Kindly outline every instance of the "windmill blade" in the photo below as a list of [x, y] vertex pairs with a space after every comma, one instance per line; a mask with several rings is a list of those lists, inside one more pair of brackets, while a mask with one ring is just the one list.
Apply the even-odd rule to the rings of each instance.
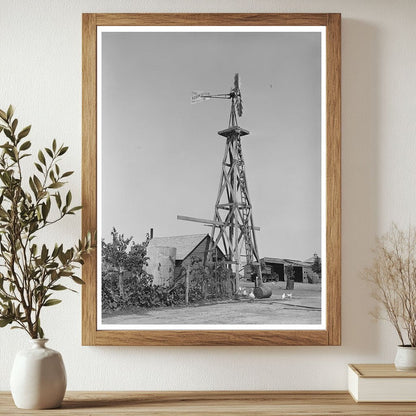
[[241, 92], [240, 88], [241, 84], [239, 73], [236, 73], [234, 77], [234, 91], [236, 99], [236, 108], [238, 116], [240, 117], [242, 116], [243, 108], [242, 103]]
[[236, 91], [240, 91], [240, 80], [239, 73], [236, 73], [234, 77], [234, 88]]
[[237, 97], [236, 104], [237, 113], [239, 117], [241, 117], [243, 112], [243, 107], [242, 102], [241, 95], [240, 93]]

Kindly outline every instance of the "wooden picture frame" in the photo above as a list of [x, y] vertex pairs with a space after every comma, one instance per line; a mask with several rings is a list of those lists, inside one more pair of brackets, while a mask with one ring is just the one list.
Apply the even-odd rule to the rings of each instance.
[[115, 13], [103, 14], [82, 14], [82, 129], [83, 133], [82, 158], [83, 175], [82, 184], [82, 203], [83, 207], [82, 228], [84, 235], [88, 230], [97, 230], [97, 27], [102, 26], [323, 26], [326, 30], [326, 206], [326, 281], [326, 328], [321, 330], [151, 330], [97, 330], [97, 254], [92, 255], [87, 259], [83, 268], [83, 278], [85, 282], [82, 293], [82, 345], [147, 345], [226, 346], [255, 345], [267, 346], [276, 345], [341, 345], [341, 300], [340, 285], [341, 263], [341, 171], [340, 167], [341, 119], [340, 75], [341, 55], [341, 15], [336, 13], [304, 14], [120, 14]]

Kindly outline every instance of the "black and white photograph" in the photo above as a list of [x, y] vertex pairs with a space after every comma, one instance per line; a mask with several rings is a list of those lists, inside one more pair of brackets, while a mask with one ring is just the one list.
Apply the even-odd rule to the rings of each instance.
[[98, 243], [97, 329], [325, 329], [326, 259], [326, 126], [325, 29], [321, 27], [160, 27], [101, 27], [97, 35], [98, 199]]

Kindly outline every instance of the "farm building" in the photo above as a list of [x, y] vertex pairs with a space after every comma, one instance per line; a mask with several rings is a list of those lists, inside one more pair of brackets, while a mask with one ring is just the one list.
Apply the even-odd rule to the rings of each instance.
[[[264, 265], [262, 269], [263, 280], [286, 281], [285, 267], [292, 265], [294, 272], [295, 282], [305, 283], [310, 282], [315, 282], [319, 281], [319, 276], [311, 270], [315, 259], [315, 256], [303, 261], [277, 258], [265, 257], [260, 260], [263, 265]], [[246, 266], [244, 270], [244, 274], [246, 278], [250, 278], [251, 268]]]
[[[147, 254], [149, 258], [146, 269], [148, 273], [153, 275], [154, 283], [160, 285], [170, 285], [172, 282], [181, 272], [182, 267], [186, 267], [191, 264], [193, 258], [198, 258], [205, 263], [211, 239], [210, 234], [194, 234], [190, 235], [165, 237], [156, 237], [151, 239], [147, 248]], [[226, 258], [221, 250], [217, 247], [217, 259], [220, 260]]]

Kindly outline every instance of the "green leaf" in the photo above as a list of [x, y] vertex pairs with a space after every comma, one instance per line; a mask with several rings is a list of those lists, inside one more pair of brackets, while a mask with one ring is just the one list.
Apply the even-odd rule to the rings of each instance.
[[66, 172], [60, 177], [63, 178], [67, 177], [73, 174], [75, 172], [73, 171], [67, 171], [69, 172]]
[[18, 123], [18, 119], [16, 119], [18, 118], [14, 119], [11, 126], [12, 128], [12, 132], [14, 133], [17, 127]]
[[52, 270], [51, 275], [51, 280], [52, 282], [59, 279], [60, 277], [57, 275], [56, 270]]
[[56, 299], [49, 299], [42, 305], [46, 307], [47, 306], [52, 306], [58, 304], [62, 302], [62, 300]]
[[33, 244], [30, 249], [34, 257], [35, 255], [36, 257], [37, 251], [37, 245], [35, 244]]
[[0, 110], [0, 117], [3, 121], [7, 122], [7, 114], [2, 110]]
[[[20, 147], [20, 151], [24, 151], [30, 148], [31, 146], [31, 142], [29, 141], [27, 141], [23, 143]], [[21, 132], [19, 135], [20, 137]]]
[[35, 174], [33, 177], [34, 184], [35, 184], [38, 191], [40, 192], [42, 190], [42, 186], [41, 182], [37, 176]]
[[76, 276], [72, 276], [71, 279], [76, 283], [82, 285], [86, 284], [85, 283], [83, 280]]
[[70, 212], [74, 212], [79, 210], [82, 209], [82, 206], [76, 206], [72, 208], [71, 208]]
[[36, 167], [38, 170], [39, 171], [43, 174], [44, 173], [43, 170], [42, 166], [38, 163], [34, 162], [36, 163], [34, 163]]
[[61, 291], [63, 290], [65, 290], [69, 289], [65, 286], [58, 284], [59, 285], [55, 285], [49, 288], [52, 290]]
[[57, 256], [58, 252], [58, 248], [59, 248], [57, 244], [55, 242], [55, 245], [51, 255], [53, 259], [54, 258]]
[[[29, 133], [31, 129], [31, 125], [28, 126], [21, 130], [22, 131], [18, 134], [18, 138], [19, 140], [27, 136]], [[24, 148], [23, 150], [25, 150]]]
[[46, 246], [44, 243], [42, 246], [41, 254], [41, 258], [42, 262], [45, 262], [48, 255], [48, 251]]
[[65, 253], [63, 251], [59, 251], [58, 253], [58, 257], [61, 263], [64, 264], [66, 263], [67, 259]]
[[38, 192], [33, 180], [31, 176], [29, 179], [29, 184], [31, 189], [35, 196], [36, 198], [37, 196]]
[[8, 317], [6, 318], [0, 318], [0, 327], [4, 327], [11, 323], [12, 321], [13, 323], [13, 319], [12, 317]]
[[57, 193], [54, 195], [55, 197], [58, 208], [60, 208], [62, 204], [62, 202], [61, 197], [59, 193]]
[[38, 158], [41, 163], [46, 166], [46, 161], [43, 153], [40, 149], [38, 153]]
[[38, 334], [40, 339], [44, 338], [44, 332], [40, 325], [38, 323]]
[[69, 147], [62, 147], [59, 152], [58, 156], [61, 156], [67, 152], [68, 148]]
[[[0, 148], [7, 149], [5, 148], [10, 148], [14, 147], [12, 145], [8, 143], [3, 143], [5, 144], [0, 145]], [[4, 125], [3, 128], [6, 128]]]
[[12, 134], [10, 130], [6, 128], [4, 130], [4, 134], [5, 134], [7, 138], [12, 139]]
[[52, 153], [51, 149], [47, 148], [45, 148], [46, 153], [52, 158], [53, 158], [53, 151]]
[[54, 153], [55, 151], [56, 153], [56, 148], [57, 144], [56, 143], [56, 139], [53, 139], [52, 148]]
[[42, 209], [41, 207], [42, 213], [42, 217], [44, 221], [45, 219], [45, 222], [47, 218], [50, 210], [50, 205], [49, 205], [45, 203], [41, 205]]
[[59, 188], [63, 186], [64, 186], [64, 182], [55, 182], [48, 186], [48, 188], [54, 189]]
[[14, 109], [12, 105], [10, 105], [7, 111], [7, 121], [9, 121], [10, 123], [12, 116], [13, 118], [14, 110]]
[[68, 191], [67, 195], [66, 196], [66, 206], [69, 207], [69, 204], [70, 206], [72, 200], [72, 196], [71, 191]]

